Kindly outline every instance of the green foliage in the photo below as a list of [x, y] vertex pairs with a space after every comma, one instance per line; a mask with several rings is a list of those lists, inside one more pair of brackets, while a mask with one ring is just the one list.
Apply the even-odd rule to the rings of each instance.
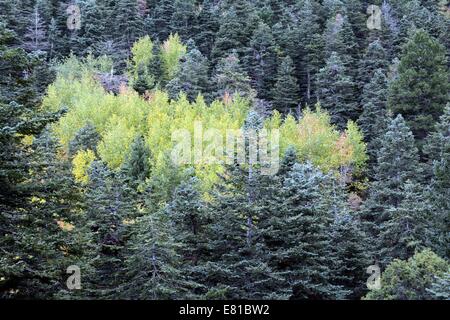
[[273, 93], [273, 102], [276, 109], [283, 113], [289, 113], [295, 110], [295, 108], [299, 105], [300, 99], [300, 94], [297, 81], [294, 75], [293, 61], [290, 57], [286, 57], [282, 60], [278, 69], [277, 74], [276, 81]]
[[332, 123], [337, 125], [341, 129], [345, 128], [348, 119], [355, 120], [358, 115], [358, 109], [355, 100], [355, 84], [343, 62], [337, 53], [333, 52], [326, 62], [326, 66], [319, 71], [318, 78], [318, 85], [320, 88], [318, 92], [319, 100], [324, 109], [328, 110], [331, 115]]
[[209, 85], [208, 80], [208, 61], [194, 45], [192, 42], [188, 42], [193, 46], [185, 56], [174, 78], [167, 84], [166, 88], [171, 98], [177, 98], [180, 92], [184, 92], [190, 101], [194, 101], [200, 93], [201, 94], [208, 97], [208, 89]]
[[431, 286], [435, 279], [434, 277], [438, 277], [442, 276], [449, 271], [449, 264], [430, 250], [428, 249], [417, 253], [412, 257], [407, 260], [394, 260], [386, 269], [383, 273], [381, 279], [381, 289], [372, 291], [366, 295], [365, 299], [370, 300], [409, 300], [432, 299], [433, 295], [427, 289]]
[[398, 76], [391, 85], [389, 97], [389, 104], [394, 113], [403, 115], [419, 143], [420, 148], [422, 145], [422, 141], [432, 129], [434, 124], [443, 112], [445, 106], [448, 101], [449, 83], [449, 78], [445, 48], [435, 39], [429, 35], [426, 31], [418, 30], [413, 34], [404, 48], [398, 69]]
[[185, 45], [182, 44], [180, 38], [178, 34], [170, 34], [169, 38], [162, 44], [160, 52], [163, 69], [163, 76], [165, 81], [169, 81], [174, 78], [179, 67], [179, 62], [181, 57], [185, 55], [187, 49]]

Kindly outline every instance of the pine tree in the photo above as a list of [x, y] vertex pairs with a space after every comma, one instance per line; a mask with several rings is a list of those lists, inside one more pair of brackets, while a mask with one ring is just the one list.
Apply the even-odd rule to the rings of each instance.
[[119, 174], [111, 172], [102, 162], [94, 161], [91, 165], [89, 175], [89, 181], [86, 192], [85, 208], [85, 221], [82, 227], [87, 238], [84, 247], [84, 256], [81, 260], [84, 271], [84, 289], [82, 294], [84, 298], [110, 298], [116, 296], [121, 285], [121, 275], [124, 269], [124, 252], [126, 229], [127, 225], [123, 222], [127, 219], [134, 218], [136, 210], [135, 193], [127, 184]]
[[326, 299], [342, 297], [344, 293], [341, 287], [332, 284], [331, 279], [332, 266], [329, 260], [331, 253], [330, 238], [328, 234], [328, 228], [331, 222], [332, 218], [322, 195], [324, 191], [323, 187], [326, 183], [326, 176], [321, 172], [309, 164], [295, 164], [284, 179], [282, 193], [283, 204], [274, 210], [263, 233], [269, 252], [269, 258], [277, 275], [281, 273], [291, 289], [291, 299]]
[[448, 105], [435, 130], [428, 138], [424, 151], [429, 158], [428, 173], [432, 176], [430, 197], [437, 215], [436, 219], [437, 221], [436, 225], [439, 226], [439, 233], [438, 237], [441, 244], [437, 252], [446, 257], [450, 256], [448, 243], [449, 239], [448, 231], [450, 223], [450, 217], [448, 213], [450, 210], [450, 176], [449, 172], [450, 164], [450, 106]]
[[184, 92], [190, 101], [194, 101], [200, 93], [208, 98], [208, 93], [207, 91], [209, 83], [208, 74], [208, 61], [195, 46], [192, 41], [191, 41], [186, 44], [191, 48], [186, 55], [185, 55], [175, 76], [166, 86], [166, 88], [171, 98], [176, 99], [180, 92]]
[[393, 259], [400, 259], [405, 260], [413, 256], [415, 252], [425, 248], [435, 248], [435, 243], [434, 239], [437, 239], [435, 232], [438, 226], [433, 224], [437, 221], [433, 216], [433, 208], [430, 203], [426, 198], [424, 190], [420, 188], [417, 184], [407, 183], [399, 190], [403, 198], [402, 202], [398, 206], [388, 207], [386, 212], [387, 218], [380, 226], [380, 254], [383, 264], [386, 265]]
[[219, 29], [216, 35], [215, 42], [211, 54], [211, 62], [214, 67], [224, 58], [230, 55], [232, 52], [236, 52], [239, 59], [243, 59], [244, 56], [248, 51], [249, 42], [254, 30], [258, 26], [257, 17], [253, 6], [250, 2], [243, 0], [227, 0], [222, 3], [222, 9], [225, 9], [223, 14], [220, 18], [219, 23]]
[[374, 76], [376, 71], [379, 70], [386, 74], [388, 70], [388, 62], [386, 53], [384, 49], [380, 40], [376, 40], [370, 43], [364, 56], [361, 61], [359, 69], [357, 83], [358, 81], [358, 86], [361, 90], [366, 85], [372, 80]]
[[437, 277], [443, 277], [445, 273], [448, 273], [449, 267], [449, 263], [437, 255], [429, 249], [427, 249], [417, 253], [412, 257], [407, 260], [394, 260], [384, 271], [381, 276], [382, 287], [378, 290], [373, 290], [364, 297], [365, 300], [424, 300], [433, 299], [435, 296], [427, 290], [433, 283]]
[[216, 35], [219, 29], [219, 11], [216, 4], [214, 0], [204, 0], [197, 18], [198, 24], [197, 29], [193, 38], [198, 47], [201, 52], [205, 57], [210, 58], [211, 52], [215, 41]]
[[372, 79], [364, 88], [361, 101], [362, 105], [362, 113], [358, 120], [358, 124], [364, 135], [367, 146], [367, 150], [369, 157], [370, 163], [374, 163], [376, 159], [376, 154], [381, 146], [382, 142], [381, 138], [383, 135], [387, 126], [388, 119], [387, 102], [387, 96], [388, 84], [386, 76], [381, 69], [376, 69]]
[[179, 244], [177, 251], [183, 262], [183, 273], [186, 279], [199, 288], [194, 288], [191, 293], [194, 297], [195, 292], [201, 292], [205, 290], [199, 284], [202, 280], [203, 276], [202, 271], [202, 266], [205, 262], [205, 256], [207, 253], [208, 240], [206, 232], [207, 224], [209, 221], [209, 215], [205, 204], [199, 191], [199, 182], [197, 178], [191, 178], [191, 179], [177, 187], [173, 195], [173, 199], [166, 208], [165, 212], [173, 224], [175, 241]]
[[244, 97], [253, 97], [254, 93], [251, 87], [249, 78], [246, 72], [242, 69], [239, 58], [235, 52], [222, 59], [218, 65], [212, 79], [214, 90], [214, 97], [221, 98], [227, 95], [231, 95], [232, 96], [237, 94]]
[[82, 53], [86, 54], [90, 52], [96, 53], [97, 50], [100, 43], [106, 39], [106, 27], [103, 15], [105, 11], [96, 1], [88, 1], [82, 4], [84, 5], [79, 9], [83, 12], [80, 36], [78, 40], [80, 42], [79, 45], [83, 49]]
[[182, 272], [182, 259], [178, 253], [179, 246], [174, 238], [175, 232], [170, 221], [170, 217], [164, 211], [151, 212], [153, 205], [149, 203], [152, 199], [149, 195], [150, 189], [144, 193], [144, 215], [132, 226], [133, 234], [130, 240], [129, 248], [126, 253], [124, 282], [123, 287], [123, 297], [127, 299], [142, 299], [146, 300], [173, 299], [185, 298], [187, 293], [185, 292], [187, 288], [185, 276]]
[[427, 291], [431, 294], [433, 299], [438, 300], [449, 300], [450, 298], [450, 293], [448, 289], [450, 285], [450, 272], [447, 272], [442, 276], [435, 277], [435, 282], [433, 282], [431, 286]]
[[174, 2], [173, 0], [163, 0], [157, 2], [154, 7], [150, 8], [150, 13], [148, 19], [146, 22], [149, 26], [151, 38], [157, 40], [162, 41], [168, 38], [172, 31], [170, 27], [170, 23], [173, 15], [175, 11]]
[[100, 136], [97, 132], [94, 126], [90, 121], [85, 126], [78, 131], [73, 139], [69, 144], [69, 148], [68, 152], [70, 157], [74, 156], [78, 151], [83, 150], [91, 150], [96, 152], [97, 146], [100, 141]]
[[140, 15], [139, 10], [138, 2], [135, 0], [125, 0], [117, 2], [114, 12], [115, 17], [114, 22], [115, 33], [116, 37], [115, 38], [119, 44], [119, 48], [125, 51], [129, 50], [134, 42], [141, 36], [143, 35], [143, 17]]
[[151, 170], [149, 161], [150, 159], [150, 152], [148, 147], [145, 142], [144, 138], [141, 136], [137, 136], [134, 140], [130, 148], [130, 152], [125, 159], [121, 169], [131, 182], [131, 183], [135, 183], [144, 182], [150, 175]]
[[422, 148], [423, 140], [432, 129], [434, 124], [442, 113], [448, 100], [449, 84], [448, 80], [449, 76], [447, 68], [447, 64], [445, 50], [438, 42], [424, 31], [418, 30], [410, 39], [406, 45], [398, 69], [398, 76], [393, 82], [390, 88], [389, 101], [389, 105], [395, 114], [402, 114], [413, 132], [415, 137], [418, 141], [418, 146]]
[[317, 88], [315, 86], [317, 75], [323, 62], [323, 56], [322, 52], [324, 47], [323, 37], [321, 35], [322, 31], [320, 25], [320, 19], [314, 2], [309, 0], [301, 1], [298, 17], [298, 24], [297, 31], [299, 47], [295, 49], [295, 53], [299, 58], [299, 81], [301, 89], [301, 93], [306, 103], [310, 104], [314, 104], [313, 97], [315, 96]]
[[2, 220], [2, 239], [0, 243], [3, 254], [0, 260], [0, 273], [4, 278], [0, 286], [0, 294], [3, 298], [52, 299], [65, 285], [66, 268], [71, 264], [72, 257], [77, 255], [73, 232], [64, 227], [71, 225], [76, 218], [76, 214], [79, 209], [80, 194], [72, 179], [69, 166], [58, 158], [56, 142], [49, 135], [47, 131], [40, 135], [36, 137], [32, 145], [33, 153], [27, 157], [29, 169], [35, 172], [26, 185], [16, 191], [21, 198], [20, 207], [15, 210], [7, 204], [12, 200], [2, 201], [2, 215], [0, 221], [5, 216], [11, 225]]
[[[386, 221], [391, 219], [391, 211], [399, 208], [404, 200], [406, 195], [403, 191], [407, 182], [416, 183], [420, 182], [422, 177], [419, 162], [418, 150], [415, 145], [414, 138], [412, 134], [401, 115], [398, 115], [389, 125], [386, 132], [382, 138], [383, 143], [377, 154], [377, 163], [374, 169], [374, 181], [371, 186], [369, 192], [369, 197], [365, 204], [364, 219], [369, 232], [374, 236], [378, 236], [380, 226]], [[385, 256], [383, 260], [391, 258]]]
[[176, 0], [173, 5], [175, 9], [170, 21], [170, 29], [172, 33], [178, 33], [182, 40], [186, 41], [194, 37], [197, 24], [197, 12], [195, 0]]
[[237, 163], [233, 166], [228, 166], [226, 175], [222, 177], [222, 181], [212, 193], [213, 199], [210, 210], [212, 219], [209, 228], [209, 248], [212, 256], [203, 268], [205, 284], [209, 289], [204, 298], [213, 299], [281, 299], [286, 299], [289, 295], [290, 288], [286, 286], [283, 276], [274, 271], [269, 265], [268, 256], [264, 249], [264, 242], [260, 231], [270, 221], [263, 221], [275, 213], [274, 198], [277, 183], [268, 176], [263, 176], [255, 172], [250, 176], [248, 166], [241, 167]]
[[294, 110], [299, 105], [300, 101], [300, 95], [299, 86], [297, 80], [294, 76], [294, 71], [292, 59], [290, 57], [286, 57], [282, 60], [278, 69], [277, 74], [275, 86], [272, 94], [273, 96], [273, 102], [276, 109], [286, 114]]
[[332, 123], [338, 126], [338, 128], [342, 130], [346, 127], [348, 120], [354, 120], [357, 118], [358, 114], [357, 106], [355, 102], [355, 84], [349, 74], [347, 69], [337, 53], [333, 52], [327, 61], [325, 67], [320, 70], [317, 83], [319, 100], [321, 105], [324, 109], [328, 110], [331, 115]]
[[48, 48], [47, 35], [47, 31], [45, 27], [44, 23], [41, 17], [38, 6], [35, 6], [34, 10], [32, 14], [29, 19], [29, 25], [25, 34], [24, 37], [27, 40], [24, 44], [25, 49], [32, 51], [44, 51]]
[[254, 32], [250, 42], [250, 53], [248, 57], [251, 60], [244, 62], [249, 65], [249, 74], [252, 80], [253, 86], [257, 93], [257, 97], [265, 100], [269, 100], [271, 95], [271, 89], [274, 83], [273, 74], [276, 74], [277, 64], [277, 59], [275, 43], [271, 31], [270, 27], [263, 23], [260, 23], [258, 27]]
[[351, 72], [356, 60], [357, 54], [357, 44], [353, 30], [348, 18], [344, 13], [338, 12], [329, 18], [324, 35], [325, 48], [324, 49], [326, 59], [330, 59], [334, 52], [338, 54], [340, 57], [344, 66]]
[[333, 259], [331, 281], [332, 283], [341, 287], [345, 292], [344, 294], [346, 299], [360, 299], [366, 292], [366, 285], [365, 281], [367, 277], [366, 268], [373, 263], [370, 258], [369, 239], [365, 233], [363, 227], [356, 214], [350, 212], [344, 206], [336, 216], [333, 223], [330, 227], [330, 237], [332, 245], [331, 256]]

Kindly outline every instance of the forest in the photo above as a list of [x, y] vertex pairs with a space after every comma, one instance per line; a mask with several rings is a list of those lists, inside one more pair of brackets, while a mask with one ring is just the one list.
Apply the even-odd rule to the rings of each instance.
[[433, 0], [0, 0], [0, 300], [237, 300], [450, 300], [450, 1]]

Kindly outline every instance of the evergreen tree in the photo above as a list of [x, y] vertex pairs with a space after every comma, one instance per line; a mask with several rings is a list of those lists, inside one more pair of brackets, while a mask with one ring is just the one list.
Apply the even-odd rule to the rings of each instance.
[[388, 207], [386, 212], [387, 218], [380, 226], [380, 256], [385, 266], [393, 259], [400, 259], [405, 260], [413, 256], [415, 252], [425, 248], [435, 248], [434, 241], [437, 237], [434, 230], [437, 230], [432, 212], [433, 208], [430, 202], [426, 199], [424, 191], [417, 184], [406, 183], [399, 191], [403, 198], [402, 202], [398, 206]]
[[216, 34], [219, 29], [219, 11], [217, 6], [214, 0], [204, 0], [197, 18], [197, 29], [193, 38], [198, 47], [198, 48], [205, 57], [210, 58], [211, 53], [213, 46], [215, 42]]
[[[369, 197], [365, 205], [364, 217], [368, 230], [373, 236], [377, 236], [380, 231], [379, 227], [386, 221], [392, 220], [392, 210], [398, 210], [406, 196], [404, 189], [407, 182], [420, 182], [421, 178], [421, 172], [419, 164], [418, 150], [415, 145], [413, 136], [401, 115], [398, 115], [389, 125], [386, 132], [382, 138], [383, 143], [377, 154], [377, 163], [374, 169], [374, 181], [371, 186], [369, 192]], [[393, 258], [385, 256], [382, 260]]]
[[449, 265], [447, 261], [441, 258], [429, 249], [417, 253], [412, 257], [407, 260], [394, 260], [386, 269], [382, 274], [381, 279], [382, 286], [380, 290], [374, 290], [368, 293], [364, 299], [369, 300], [422, 300], [433, 299], [435, 296], [427, 290], [432, 284], [436, 277], [442, 277], [449, 269]]
[[132, 226], [133, 234], [130, 240], [129, 249], [127, 250], [125, 268], [125, 277], [126, 281], [123, 285], [123, 297], [127, 299], [142, 299], [149, 300], [186, 298], [186, 290], [185, 275], [181, 273], [183, 269], [180, 255], [178, 254], [179, 246], [174, 238], [175, 233], [168, 215], [162, 211], [151, 212], [153, 205], [148, 202], [152, 200], [147, 191], [144, 194], [144, 215]]
[[253, 299], [288, 298], [291, 289], [286, 286], [283, 276], [272, 269], [267, 260], [267, 254], [264, 250], [264, 242], [260, 231], [268, 222], [263, 221], [275, 213], [274, 198], [276, 182], [266, 176], [259, 175], [256, 171], [250, 176], [248, 167], [242, 167], [237, 164], [227, 167], [227, 175], [222, 177], [223, 181], [212, 194], [214, 199], [210, 209], [212, 219], [209, 228], [209, 247], [211, 254], [209, 261], [204, 267], [205, 284], [209, 289], [205, 297], [211, 299], [233, 299], [238, 298]]
[[372, 80], [374, 76], [376, 71], [379, 70], [385, 74], [388, 70], [388, 62], [385, 50], [382, 45], [381, 40], [375, 40], [374, 42], [370, 43], [364, 56], [360, 64], [358, 78], [358, 85], [361, 89]]
[[227, 0], [222, 3], [223, 14], [220, 18], [219, 23], [219, 29], [216, 35], [215, 42], [211, 54], [211, 62], [213, 66], [216, 66], [222, 59], [228, 57], [232, 52], [236, 52], [239, 58], [241, 60], [248, 51], [249, 42], [254, 30], [258, 26], [257, 17], [253, 6], [250, 2], [243, 0]]
[[135, 192], [127, 185], [119, 174], [111, 172], [104, 164], [95, 160], [91, 165], [86, 193], [85, 207], [85, 220], [82, 227], [87, 238], [84, 247], [84, 255], [81, 260], [84, 271], [84, 288], [81, 294], [85, 298], [98, 298], [103, 299], [117, 296], [122, 280], [121, 275], [124, 269], [124, 248], [126, 240], [126, 226], [123, 222], [128, 218], [132, 218], [136, 211]]
[[38, 6], [35, 6], [34, 10], [32, 14], [29, 19], [29, 25], [25, 34], [24, 37], [26, 41], [24, 44], [25, 49], [32, 51], [45, 51], [48, 47], [47, 36], [47, 32], [40, 14]]
[[149, 25], [150, 33], [153, 39], [157, 40], [162, 41], [168, 38], [172, 31], [170, 27], [171, 19], [175, 11], [174, 2], [173, 0], [162, 0], [155, 4], [154, 7], [150, 7], [150, 13], [147, 22]]
[[114, 24], [116, 39], [119, 44], [119, 48], [125, 51], [129, 50], [134, 42], [141, 36], [143, 35], [143, 17], [140, 15], [138, 2], [135, 0], [125, 0], [117, 2], [114, 12]]
[[167, 85], [166, 88], [171, 97], [175, 100], [180, 92], [184, 92], [190, 101], [194, 101], [200, 93], [201, 95], [208, 97], [208, 93], [207, 91], [209, 83], [208, 82], [208, 61], [195, 46], [192, 41], [187, 43], [191, 48], [187, 54], [185, 55], [175, 76]]
[[268, 255], [276, 273], [282, 274], [291, 289], [291, 299], [323, 299], [342, 298], [344, 292], [341, 287], [331, 283], [332, 264], [329, 260], [331, 253], [331, 245], [328, 230], [332, 217], [322, 196], [327, 177], [310, 164], [295, 164], [284, 179], [282, 190], [283, 204], [272, 213], [263, 234], [268, 247]]
[[195, 0], [176, 0], [173, 5], [175, 9], [170, 21], [170, 29], [172, 33], [178, 33], [183, 41], [187, 41], [195, 36], [194, 31], [196, 30], [197, 22], [197, 12]]
[[282, 60], [278, 69], [277, 74], [276, 83], [273, 92], [273, 102], [275, 107], [281, 112], [288, 113], [294, 110], [299, 105], [300, 101], [300, 94], [298, 85], [297, 80], [294, 76], [294, 71], [292, 59], [290, 57], [286, 57]]
[[[192, 285], [197, 283], [196, 288], [191, 291], [204, 291], [199, 284], [203, 278], [202, 266], [205, 262], [205, 257], [209, 240], [206, 236], [206, 228], [209, 221], [209, 215], [206, 209], [206, 206], [202, 199], [199, 190], [199, 182], [197, 178], [191, 178], [191, 179], [177, 187], [173, 195], [173, 199], [164, 210], [174, 226], [174, 239], [179, 245], [177, 250], [183, 262], [183, 273], [186, 279], [190, 281]], [[194, 296], [194, 292], [190, 293]]]
[[337, 53], [332, 53], [330, 57], [327, 61], [325, 67], [320, 70], [318, 77], [318, 89], [319, 100], [322, 107], [330, 112], [331, 116], [332, 122], [337, 125], [339, 129], [344, 129], [346, 126], [349, 119], [355, 120], [357, 118], [358, 114], [357, 106], [355, 102], [355, 85], [344, 64]]
[[315, 86], [317, 75], [323, 62], [323, 56], [322, 52], [324, 47], [323, 39], [321, 35], [320, 18], [315, 7], [315, 2], [308, 0], [303, 0], [299, 9], [297, 33], [299, 46], [294, 54], [298, 55], [299, 59], [299, 66], [296, 68], [300, 69], [299, 76], [299, 81], [301, 89], [301, 93], [306, 103], [310, 104], [314, 103], [313, 98], [315, 96], [317, 89]]
[[364, 135], [367, 146], [367, 150], [370, 163], [375, 163], [376, 158], [376, 154], [383, 142], [381, 139], [386, 129], [388, 120], [387, 101], [387, 97], [388, 83], [385, 75], [381, 69], [377, 69], [375, 72], [373, 77], [370, 81], [364, 88], [361, 101], [362, 103], [362, 113], [358, 120], [358, 124]]
[[338, 11], [337, 13], [329, 18], [324, 35], [325, 46], [324, 50], [326, 59], [330, 59], [334, 52], [339, 55], [344, 66], [353, 74], [352, 68], [355, 64], [357, 56], [357, 45], [352, 27], [347, 16], [345, 14]]
[[100, 141], [100, 136], [97, 132], [93, 124], [89, 122], [89, 123], [79, 130], [76, 134], [74, 138], [69, 144], [69, 150], [68, 152], [70, 157], [74, 156], [78, 151], [83, 150], [91, 150], [96, 152], [97, 146]]
[[145, 142], [144, 138], [141, 136], [137, 136], [134, 140], [131, 146], [130, 151], [125, 160], [122, 166], [122, 170], [131, 182], [135, 183], [144, 182], [150, 175], [150, 165], [149, 161], [150, 157], [150, 152], [148, 147]]
[[450, 212], [450, 176], [449, 172], [450, 162], [450, 106], [447, 106], [444, 113], [439, 122], [436, 126], [436, 130], [429, 136], [428, 141], [424, 149], [429, 158], [429, 173], [432, 178], [430, 198], [433, 204], [437, 217], [436, 217], [439, 235], [437, 236], [441, 245], [437, 252], [445, 257], [450, 256], [448, 243], [450, 239], [448, 231], [450, 223], [450, 215], [447, 213]]
[[212, 79], [216, 98], [221, 98], [230, 95], [232, 96], [237, 94], [246, 97], [252, 97], [254, 94], [253, 90], [250, 85], [250, 80], [246, 72], [242, 69], [239, 58], [236, 53], [233, 53], [221, 60], [217, 67], [214, 75]]
[[428, 35], [425, 31], [418, 30], [411, 38], [406, 45], [398, 69], [398, 76], [391, 85], [389, 97], [389, 104], [394, 113], [403, 115], [418, 141], [418, 147], [422, 146], [423, 140], [432, 129], [434, 124], [442, 113], [448, 100], [449, 84], [449, 78], [445, 50], [435, 39]]
[[254, 32], [250, 42], [250, 48], [249, 61], [245, 61], [249, 66], [249, 74], [252, 80], [253, 86], [257, 93], [257, 97], [265, 100], [269, 100], [271, 95], [271, 89], [274, 83], [273, 76], [276, 72], [277, 66], [277, 59], [275, 43], [271, 31], [270, 27], [263, 23], [260, 23], [258, 27]]

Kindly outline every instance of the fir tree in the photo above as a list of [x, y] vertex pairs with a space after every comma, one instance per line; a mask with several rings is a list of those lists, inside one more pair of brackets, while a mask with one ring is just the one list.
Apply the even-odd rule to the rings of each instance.
[[374, 42], [370, 43], [360, 65], [359, 70], [358, 81], [358, 85], [361, 89], [372, 80], [374, 76], [376, 71], [379, 70], [385, 74], [388, 70], [388, 62], [385, 50], [382, 45], [381, 40], [375, 40]]
[[380, 226], [380, 254], [383, 264], [386, 265], [393, 259], [400, 259], [405, 260], [413, 256], [415, 252], [425, 248], [435, 248], [436, 233], [432, 230], [437, 230], [432, 212], [433, 208], [430, 202], [426, 199], [424, 191], [416, 184], [406, 183], [399, 191], [404, 200], [397, 206], [388, 207], [386, 211], [387, 217]]
[[299, 105], [300, 101], [300, 96], [299, 87], [296, 79], [294, 76], [294, 71], [292, 59], [290, 57], [286, 57], [282, 60], [278, 69], [277, 74], [275, 86], [273, 92], [273, 101], [275, 108], [284, 113], [288, 113], [294, 110]]
[[185, 55], [175, 76], [166, 86], [171, 98], [176, 98], [180, 92], [184, 92], [190, 101], [194, 101], [200, 93], [207, 97], [208, 97], [208, 61], [195, 46], [192, 42], [188, 42], [188, 46], [192, 46], [189, 52]]
[[246, 72], [242, 68], [240, 61], [236, 53], [232, 53], [227, 57], [222, 59], [218, 65], [212, 80], [215, 91], [215, 97], [220, 98], [230, 94], [232, 96], [237, 94], [244, 97], [252, 97], [254, 94], [253, 90], [250, 85], [250, 80]]
[[367, 149], [369, 156], [370, 163], [374, 163], [376, 159], [376, 154], [380, 147], [382, 142], [381, 138], [383, 135], [387, 126], [388, 119], [387, 102], [387, 91], [388, 85], [386, 77], [382, 70], [376, 70], [372, 79], [364, 88], [361, 101], [362, 103], [362, 112], [358, 120], [358, 124], [364, 135], [366, 143], [368, 144]]
[[24, 44], [25, 48], [30, 51], [45, 51], [48, 47], [47, 36], [47, 32], [43, 21], [40, 14], [38, 6], [35, 6], [32, 14], [29, 19], [29, 25], [26, 32], [24, 36], [26, 40]]
[[83, 150], [91, 150], [96, 152], [97, 146], [100, 140], [100, 136], [97, 132], [93, 124], [89, 122], [89, 123], [82, 128], [78, 131], [73, 139], [69, 144], [69, 151], [68, 149], [69, 156], [74, 156], [78, 151]]
[[277, 60], [275, 43], [271, 31], [270, 27], [265, 24], [260, 23], [258, 27], [254, 32], [250, 42], [250, 46], [249, 61], [245, 61], [249, 66], [249, 74], [252, 79], [253, 86], [257, 93], [258, 98], [269, 100], [272, 86], [273, 86], [274, 82], [272, 75], [276, 73], [277, 65]]
[[137, 136], [134, 140], [131, 146], [130, 151], [125, 160], [122, 166], [122, 170], [127, 177], [134, 183], [144, 182], [150, 175], [150, 171], [151, 171], [149, 162], [150, 158], [150, 152], [148, 147], [145, 142], [144, 138], [141, 136]]
[[329, 111], [331, 115], [332, 123], [336, 124], [340, 129], [344, 129], [349, 119], [355, 120], [358, 115], [357, 106], [355, 102], [355, 85], [344, 64], [337, 53], [333, 52], [327, 61], [325, 67], [320, 70], [318, 77], [318, 81], [317, 85], [319, 89], [318, 94], [320, 103], [323, 108]]
[[123, 298], [132, 299], [156, 300], [161, 299], [176, 299], [186, 297], [186, 290], [185, 275], [182, 274], [182, 260], [178, 252], [179, 246], [174, 238], [175, 233], [168, 215], [162, 211], [151, 212], [153, 205], [148, 202], [152, 200], [147, 191], [144, 194], [144, 216], [138, 219], [133, 226], [133, 235], [130, 241], [129, 248], [126, 253], [125, 274], [124, 278], [127, 279], [123, 286]]
[[447, 65], [445, 50], [435, 39], [428, 35], [425, 31], [418, 30], [411, 38], [406, 45], [398, 69], [398, 77], [391, 85], [389, 97], [389, 104], [394, 113], [403, 115], [418, 141], [419, 148], [422, 146], [423, 140], [432, 129], [434, 124], [442, 113], [448, 100], [449, 87]]

